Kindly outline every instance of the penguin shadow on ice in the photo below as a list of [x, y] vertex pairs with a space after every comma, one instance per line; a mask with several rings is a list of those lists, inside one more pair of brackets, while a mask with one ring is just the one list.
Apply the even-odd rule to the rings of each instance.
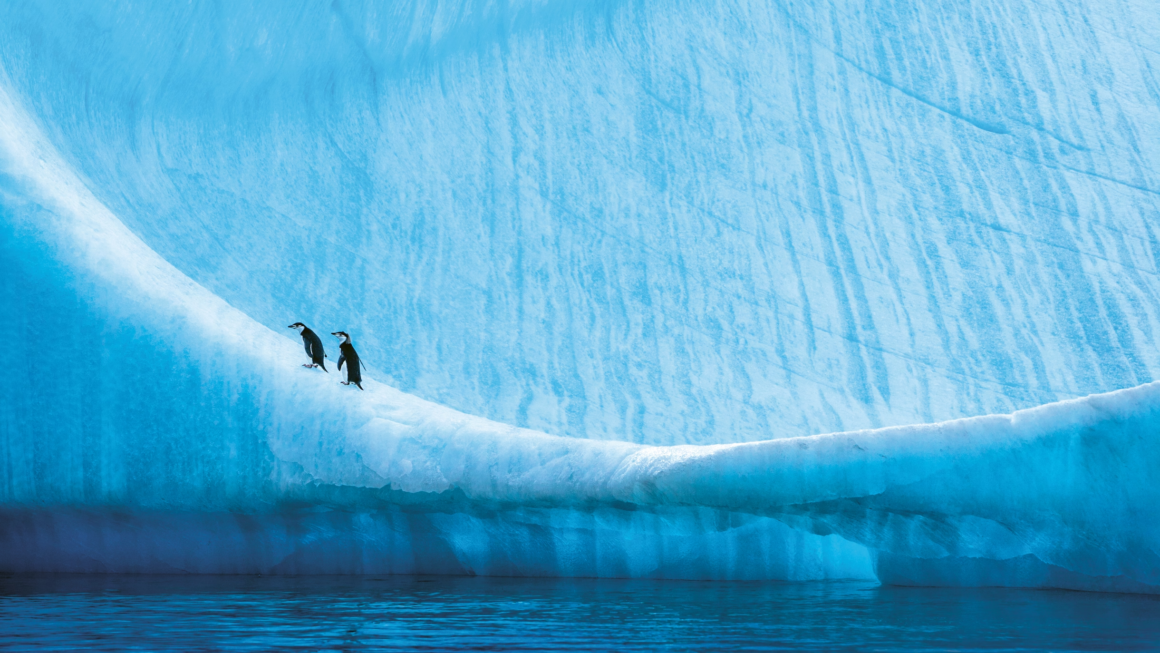
[[328, 372], [325, 366], [325, 361], [326, 355], [321, 340], [318, 335], [301, 322], [297, 322], [287, 327], [298, 330], [303, 341], [306, 352], [312, 363], [303, 364], [303, 367], [312, 368], [316, 368], [321, 367], [324, 371]]
[[355, 384], [361, 391], [363, 389], [361, 385], [361, 365], [359, 356], [351, 343], [351, 337], [345, 332], [340, 331], [331, 333], [340, 339], [340, 357], [338, 360], [338, 368], [341, 373], [344, 363], [347, 365], [346, 376], [347, 381], [341, 382], [345, 385]]

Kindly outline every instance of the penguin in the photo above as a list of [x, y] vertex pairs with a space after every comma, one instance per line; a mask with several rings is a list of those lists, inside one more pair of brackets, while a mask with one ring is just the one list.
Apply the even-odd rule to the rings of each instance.
[[331, 334], [341, 339], [340, 348], [341, 353], [338, 363], [338, 368], [341, 372], [344, 361], [347, 365], [347, 381], [343, 382], [344, 385], [354, 384], [361, 390], [363, 389], [361, 385], [361, 378], [360, 359], [351, 342], [349, 334], [339, 331]]
[[302, 338], [307, 355], [311, 358], [312, 363], [303, 364], [303, 367], [314, 368], [321, 367], [324, 371], [328, 372], [325, 366], [325, 360], [326, 356], [321, 340], [317, 334], [300, 322], [296, 322], [288, 327], [298, 330]]

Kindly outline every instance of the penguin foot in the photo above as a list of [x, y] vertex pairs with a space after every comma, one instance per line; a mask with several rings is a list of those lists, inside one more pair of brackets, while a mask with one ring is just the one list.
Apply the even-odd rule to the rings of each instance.
[[351, 384], [348, 382], [341, 382], [341, 384], [345, 386]]

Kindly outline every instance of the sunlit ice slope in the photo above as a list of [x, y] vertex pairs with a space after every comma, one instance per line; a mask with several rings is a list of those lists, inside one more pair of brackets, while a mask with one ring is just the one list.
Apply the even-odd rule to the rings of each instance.
[[1160, 14], [1152, 2], [1051, 0], [750, 2], [465, 1], [144, 4], [6, 1], [0, 8], [0, 52], [14, 93], [93, 194], [145, 243], [188, 277], [270, 329], [301, 320], [323, 331], [348, 330], [377, 377], [400, 390], [476, 415], [560, 435], [653, 444], [734, 442], [932, 421], [1002, 412], [1150, 382], [1160, 367], [1157, 219], [1160, 215]]
[[0, 572], [287, 573], [430, 573], [726, 579], [874, 579], [896, 584], [1001, 585], [1148, 592], [1160, 590], [1160, 437], [1160, 383], [1014, 413], [933, 424], [725, 445], [653, 447], [615, 441], [558, 437], [465, 415], [368, 379], [366, 392], [340, 387], [332, 376], [299, 367], [300, 345], [230, 306], [159, 257], [86, 188], [0, 79], [0, 319], [12, 361], [0, 377]]

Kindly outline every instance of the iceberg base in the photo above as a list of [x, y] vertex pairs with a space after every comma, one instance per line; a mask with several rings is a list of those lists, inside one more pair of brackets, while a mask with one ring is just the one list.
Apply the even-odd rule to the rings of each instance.
[[781, 580], [874, 579], [871, 551], [836, 535], [820, 536], [798, 531], [774, 519], [708, 509], [653, 511], [625, 509], [522, 508], [496, 511], [434, 512], [400, 506], [373, 510], [288, 509], [261, 513], [219, 512], [183, 512], [77, 508], [48, 510], [8, 509], [1, 511], [0, 573], [165, 573], [298, 575], [319, 574], [423, 574], [640, 578], [706, 580]]

